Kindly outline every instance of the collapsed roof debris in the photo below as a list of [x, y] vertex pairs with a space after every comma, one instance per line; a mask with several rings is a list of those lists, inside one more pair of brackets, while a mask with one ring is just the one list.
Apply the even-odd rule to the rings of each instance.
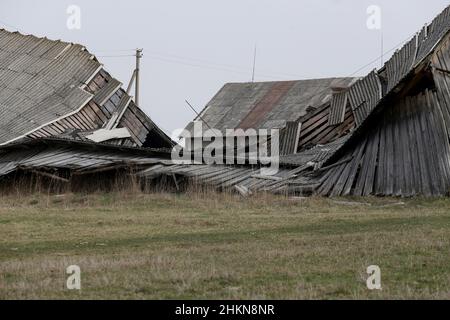
[[55, 172], [68, 170], [70, 174], [79, 175], [103, 171], [111, 171], [121, 167], [145, 168], [150, 164], [162, 163], [171, 164], [168, 155], [168, 149], [157, 149], [117, 146], [109, 144], [104, 144], [85, 141], [71, 140], [55, 138], [43, 138], [41, 139], [32, 139], [0, 147], [0, 175], [6, 175], [18, 169], [23, 170], [42, 170], [42, 172], [51, 171]]
[[0, 146], [25, 138], [38, 138], [66, 136], [76, 139], [88, 139], [95, 130], [122, 128], [130, 133], [119, 137], [112, 136], [107, 142], [118, 145], [143, 147], [171, 147], [173, 144], [169, 137], [161, 130], [136, 106], [131, 98], [121, 87], [121, 83], [108, 74], [98, 60], [81, 45], [21, 34], [0, 29]]
[[[296, 194], [314, 194], [324, 196], [369, 195], [392, 196], [448, 196], [450, 182], [450, 6], [392, 56], [380, 70], [374, 70], [363, 78], [339, 78], [278, 82], [231, 84], [225, 85], [200, 114], [196, 121], [206, 121], [204, 128], [227, 129], [280, 129], [280, 170], [273, 176], [260, 175], [261, 164], [222, 165], [180, 164], [168, 159], [173, 142], [136, 106], [117, 81], [102, 69], [98, 61], [81, 46], [0, 31], [0, 113], [6, 116], [0, 120], [0, 143], [5, 145], [0, 151], [0, 175], [7, 175], [17, 170], [29, 169], [49, 174], [49, 169], [69, 170], [73, 174], [123, 165], [138, 166], [135, 176], [145, 182], [157, 184], [159, 179], [168, 175], [178, 190], [182, 181], [190, 181], [222, 190], [231, 189], [243, 195], [250, 195], [254, 191]], [[139, 150], [150, 149], [137, 156], [138, 151], [122, 150], [130, 147]], [[195, 126], [191, 122], [186, 129], [192, 131]]]
[[[340, 88], [333, 88], [330, 79], [313, 80], [321, 89], [314, 93], [308, 89], [295, 91], [296, 86], [302, 87], [302, 82], [287, 82], [226, 85], [208, 105], [197, 120], [204, 120], [220, 129], [228, 127], [235, 128], [262, 127], [281, 128], [281, 164], [283, 168], [296, 167], [298, 171], [285, 184], [285, 191], [292, 193], [310, 193], [327, 196], [364, 195], [397, 196], [412, 196], [416, 195], [437, 196], [448, 195], [450, 187], [450, 8], [448, 7], [391, 57], [382, 69], [373, 71], [361, 79], [347, 79]], [[307, 168], [303, 160], [308, 154], [323, 145], [330, 145], [329, 153], [309, 160]], [[234, 184], [243, 183], [247, 186], [247, 176], [227, 176], [218, 180], [226, 184], [229, 177]], [[161, 168], [151, 171], [154, 175], [168, 169]], [[332, 90], [332, 95], [326, 99], [323, 93]], [[196, 175], [202, 178], [204, 170]], [[209, 168], [212, 176], [214, 168]], [[180, 170], [179, 175], [187, 175]]]

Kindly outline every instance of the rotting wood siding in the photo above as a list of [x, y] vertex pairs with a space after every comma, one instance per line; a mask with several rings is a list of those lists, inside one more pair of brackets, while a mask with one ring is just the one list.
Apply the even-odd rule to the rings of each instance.
[[354, 128], [355, 124], [353, 113], [350, 107], [347, 105], [345, 110], [344, 119], [342, 122], [336, 125], [329, 125], [330, 109], [330, 104], [326, 104], [326, 105], [300, 119], [301, 124], [301, 128], [298, 141], [298, 151], [300, 151], [315, 145], [323, 145], [336, 140], [350, 133], [350, 131]]
[[324, 196], [344, 196], [348, 195], [363, 196], [371, 195], [388, 196], [411, 196], [421, 194], [427, 196], [433, 196], [446, 195], [450, 189], [450, 146], [447, 128], [450, 124], [446, 119], [450, 119], [450, 111], [447, 104], [438, 97], [438, 93], [427, 90], [415, 97], [407, 97], [385, 112], [379, 122], [365, 135], [359, 139], [359, 143], [340, 158], [351, 158], [351, 160], [333, 168], [328, 172], [328, 176], [316, 192]]

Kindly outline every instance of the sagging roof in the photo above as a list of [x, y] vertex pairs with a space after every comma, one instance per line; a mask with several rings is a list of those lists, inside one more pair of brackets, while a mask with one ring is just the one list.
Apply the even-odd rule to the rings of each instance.
[[[346, 142], [337, 150], [335, 156], [330, 157], [330, 163], [345, 151], [342, 151], [350, 144], [365, 130], [371, 127], [371, 119], [379, 113], [382, 108], [389, 107], [387, 102], [405, 87], [407, 79], [412, 79], [417, 72], [421, 69], [427, 68], [431, 62], [430, 57], [436, 50], [450, 32], [450, 6], [447, 6], [430, 24], [426, 24], [418, 33], [398, 50], [393, 55], [384, 65], [380, 70], [375, 70], [371, 72], [366, 76], [359, 80], [344, 93], [347, 97], [355, 118], [355, 126]], [[332, 107], [330, 113], [331, 116], [335, 112]], [[430, 65], [433, 69], [437, 66]]]
[[43, 138], [41, 139], [28, 139], [12, 143], [5, 146], [0, 146], [0, 176], [5, 176], [17, 170], [32, 171], [53, 172], [56, 179], [61, 170], [68, 170], [71, 175], [79, 175], [102, 171], [114, 170], [121, 167], [132, 168], [144, 168], [157, 163], [171, 163], [168, 159], [170, 155], [169, 150], [165, 149], [156, 149], [129, 147], [121, 147], [114, 145], [90, 142], [86, 141], [77, 141], [72, 139], [50, 138]]
[[[234, 167], [230, 169], [224, 166], [156, 166], [145, 171], [151, 175], [172, 173], [219, 187], [242, 186], [251, 190], [264, 186], [263, 190], [318, 194], [324, 196], [371, 195], [395, 196], [430, 195], [443, 196], [449, 193], [450, 160], [450, 90], [450, 7], [447, 8], [427, 25], [390, 58], [381, 70], [374, 70], [345, 89], [334, 91], [330, 101], [323, 105], [309, 110], [305, 115], [287, 124], [284, 130], [282, 143], [291, 153], [282, 153], [280, 172], [272, 179], [255, 176], [254, 169]], [[251, 122], [245, 117], [256, 105], [239, 115], [239, 104], [233, 105], [234, 101], [246, 103], [246, 99], [240, 99], [237, 92], [223, 89], [212, 101], [230, 101], [222, 115], [219, 108], [214, 109], [209, 104], [201, 116], [206, 122], [213, 118], [212, 126], [217, 123], [220, 129], [225, 124], [235, 128]], [[286, 169], [298, 166], [286, 175]], [[269, 123], [262, 121], [258, 125]], [[261, 107], [265, 112], [269, 109]]]
[[[81, 45], [21, 34], [0, 29], [0, 146], [27, 137], [36, 138], [64, 136], [73, 131], [85, 132], [79, 136], [86, 136], [96, 130], [103, 128], [110, 130], [117, 128], [125, 128], [129, 133], [126, 138], [116, 139], [109, 142], [120, 145], [151, 147], [169, 147], [174, 144], [169, 137], [153, 123], [149, 117], [135, 104], [130, 96], [121, 88], [122, 84], [103, 69], [101, 63]], [[79, 138], [73, 134], [74, 139]]]
[[[331, 99], [333, 89], [340, 89], [348, 87], [356, 78], [326, 78], [317, 79], [290, 81], [245, 83], [230, 83], [225, 85], [213, 98], [207, 105], [196, 120], [207, 122], [209, 127], [220, 130], [233, 129], [239, 128], [244, 129], [252, 128], [257, 129], [263, 128], [268, 129], [285, 127], [287, 121], [295, 120], [305, 115], [309, 109], [317, 108]], [[193, 124], [189, 123], [187, 130], [191, 130]]]
[[[252, 128], [281, 129], [281, 154], [285, 155], [297, 153], [318, 144], [326, 144], [345, 136], [352, 137], [357, 135], [371, 116], [391, 95], [395, 95], [406, 78], [412, 75], [425, 61], [450, 30], [450, 10], [448, 6], [444, 11], [435, 18], [431, 24], [425, 26], [409, 41], [390, 58], [380, 70], [373, 70], [367, 76], [359, 78], [338, 78], [275, 82], [251, 83], [234, 83], [226, 84], [207, 105], [196, 121], [206, 122], [202, 129], [212, 128], [221, 130], [241, 128], [246, 129]], [[192, 131], [193, 123], [189, 123], [187, 130]]]
[[[7, 174], [19, 169], [43, 170], [62, 169], [80, 173], [128, 164], [137, 165], [143, 170], [138, 173], [139, 178], [151, 180], [164, 175], [170, 175], [177, 185], [177, 179], [183, 177], [219, 188], [234, 188], [243, 194], [255, 189], [273, 192], [313, 193], [325, 196], [366, 195], [370, 194], [407, 196], [420, 194], [429, 195], [444, 195], [449, 191], [450, 127], [450, 79], [448, 67], [450, 63], [450, 7], [444, 10], [431, 24], [425, 27], [390, 59], [381, 70], [375, 70], [362, 78], [327, 79], [245, 84], [228, 84], [216, 95], [197, 120], [205, 120], [210, 127], [219, 129], [248, 128], [283, 128], [284, 148], [290, 152], [282, 153], [279, 172], [273, 176], [262, 176], [258, 174], [260, 167], [247, 165], [201, 165], [178, 164], [153, 154], [138, 154], [110, 146], [108, 150], [96, 149], [97, 144], [82, 142], [95, 147], [88, 150], [80, 143], [68, 146], [48, 144], [42, 149], [26, 145], [0, 151], [0, 170]], [[106, 124], [117, 123], [117, 116], [128, 98], [120, 89], [114, 94], [116, 102], [105, 102], [108, 96], [98, 92], [110, 90], [112, 78], [99, 72], [102, 78], [90, 82], [88, 91], [102, 98], [92, 99], [89, 112], [104, 109], [100, 114], [110, 114], [101, 121]], [[54, 127], [47, 126], [44, 135], [58, 130], [62, 123]], [[137, 141], [144, 141], [138, 130], [134, 135]], [[78, 139], [85, 141], [85, 135], [76, 132]], [[133, 127], [128, 121], [124, 126]]]

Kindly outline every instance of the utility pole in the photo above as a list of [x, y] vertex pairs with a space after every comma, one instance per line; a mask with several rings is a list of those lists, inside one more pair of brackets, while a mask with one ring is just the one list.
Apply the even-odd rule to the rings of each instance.
[[135, 102], [138, 107], [139, 107], [139, 99], [140, 73], [140, 60], [142, 57], [142, 53], [143, 49], [136, 49], [136, 60], [135, 79]]
[[142, 53], [143, 49], [136, 49], [136, 67], [132, 74], [132, 76], [128, 85], [126, 93], [129, 95], [133, 84], [135, 84], [135, 103], [138, 107], [139, 105], [139, 84], [140, 60], [143, 56]]

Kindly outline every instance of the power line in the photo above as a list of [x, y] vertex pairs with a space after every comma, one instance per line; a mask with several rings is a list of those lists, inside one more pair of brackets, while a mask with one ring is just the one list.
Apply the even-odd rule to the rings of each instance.
[[[171, 63], [175, 63], [194, 67], [219, 70], [243, 74], [247, 74], [247, 68], [213, 62], [192, 58], [185, 57], [168, 53], [149, 52], [151, 54], [164, 57], [149, 57], [152, 59], [163, 61]], [[381, 59], [387, 54], [393, 51], [401, 45], [410, 40], [416, 33], [414, 33], [404, 40], [392, 48], [388, 50], [370, 62], [359, 68], [348, 76], [349, 77], [353, 76]], [[260, 75], [268, 78], [281, 79], [285, 79], [285, 77], [289, 77], [304, 78], [300, 75], [266, 70], [268, 72], [259, 74]], [[136, 51], [134, 49], [115, 49], [113, 50], [100, 50], [95, 52], [103, 53], [124, 52]], [[99, 55], [98, 58], [115, 58], [132, 57], [136, 55], [129, 54], [117, 55]], [[7, 27], [15, 29], [20, 32], [24, 33], [22, 29], [15, 26], [0, 19], [0, 23]], [[191, 61], [195, 61], [197, 64], [188, 63], [189, 59]], [[254, 78], [254, 69], [252, 78]], [[280, 77], [281, 74], [284, 77]]]
[[[215, 66], [211, 66], [186, 62], [171, 59], [156, 57], [150, 57], [147, 55], [148, 58], [154, 60], [183, 65], [200, 68], [207, 69], [229, 72], [233, 73], [240, 74], [248, 75], [248, 70], [244, 71], [245, 69], [240, 70], [236, 69], [232, 69], [221, 67]], [[273, 75], [259, 73], [259, 75], [264, 77], [269, 78], [280, 80], [286, 80], [286, 77], [281, 77]]]
[[[164, 59], [172, 61], [181, 61], [183, 62], [188, 61], [189, 63], [194, 62], [198, 64], [199, 63], [203, 65], [207, 65], [224, 68], [242, 71], [248, 74], [248, 68], [244, 66], [240, 66], [228, 64], [219, 63], [200, 59], [187, 57], [173, 54], [169, 53], [164, 53], [152, 51], [147, 52], [147, 56], [152, 56], [156, 59]], [[265, 69], [265, 74], [267, 75], [269, 74], [274, 75], [276, 74], [280, 76], [291, 77], [295, 77], [302, 78], [303, 75], [281, 72]]]
[[[153, 59], [167, 62], [176, 63], [192, 66], [199, 67], [203, 67], [202, 65], [187, 63], [183, 61], [177, 61], [180, 60], [188, 60], [197, 62], [213, 66], [211, 69], [219, 69], [216, 67], [224, 67], [228, 70], [221, 69], [219, 70], [234, 72], [234, 71], [228, 69], [235, 69], [240, 71], [235, 73], [239, 73], [243, 74], [248, 70], [244, 67], [227, 64], [218, 63], [199, 59], [191, 58], [173, 54], [152, 51], [148, 53], [151, 55], [155, 55], [158, 57], [153, 57]], [[361, 67], [348, 76], [352, 76], [362, 70], [378, 61], [384, 57], [384, 56], [393, 51], [416, 35], [416, 33], [413, 33], [404, 40], [399, 43], [390, 49], [382, 53], [382, 54]], [[265, 69], [267, 72], [263, 74], [261, 72], [260, 75], [267, 76], [273, 78], [284, 79], [278, 76], [280, 75], [294, 77], [303, 78], [303, 76], [296, 74], [280, 72], [273, 71]], [[277, 76], [273, 76], [276, 74]]]
[[[164, 62], [182, 65], [194, 67], [198, 68], [209, 69], [228, 72], [240, 74], [248, 74], [248, 71], [244, 71], [244, 69], [240, 70], [234, 69], [236, 70], [229, 69], [227, 68], [196, 63], [196, 64], [168, 58], [157, 57], [147, 56], [150, 60], [156, 60]], [[135, 55], [96, 55], [97, 58], [118, 58], [131, 57], [135, 57]], [[265, 74], [258, 74], [267, 78], [271, 78], [281, 80], [285, 80], [285, 78], [277, 76]]]
[[114, 58], [129, 57], [135, 57], [135, 55], [99, 55], [95, 57], [102, 58]]
[[[239, 74], [248, 74], [247, 68], [233, 65], [217, 63], [209, 61], [181, 56], [168, 53], [159, 53], [154, 51], [148, 53], [147, 56], [149, 59], [161, 61], [169, 63], [177, 64], [199, 68], [215, 70], [229, 72]], [[381, 59], [386, 55], [393, 51], [403, 44], [411, 39], [416, 34], [414, 33], [407, 38], [369, 62], [356, 70], [347, 77], [355, 76], [354, 75], [372, 65]], [[256, 73], [259, 75], [268, 78], [284, 80], [288, 77], [294, 77], [303, 78], [303, 76], [288, 73], [278, 72], [266, 72], [264, 73]], [[132, 57], [136, 55], [100, 55], [99, 58], [113, 58]], [[127, 52], [133, 49], [125, 49], [123, 50], [116, 50], [116, 52]], [[252, 76], [253, 80], [254, 76]]]
[[365, 65], [361, 67], [347, 77], [350, 77], [356, 74], [362, 70], [378, 61], [387, 54], [393, 51], [399, 47], [400, 46], [409, 41], [412, 37], [416, 35], [416, 33], [414, 33], [407, 38], [390, 49], [386, 51], [381, 55], [376, 58]]
[[92, 50], [93, 52], [102, 53], [106, 53], [123, 52], [133, 52], [137, 49], [115, 49], [111, 50]]

